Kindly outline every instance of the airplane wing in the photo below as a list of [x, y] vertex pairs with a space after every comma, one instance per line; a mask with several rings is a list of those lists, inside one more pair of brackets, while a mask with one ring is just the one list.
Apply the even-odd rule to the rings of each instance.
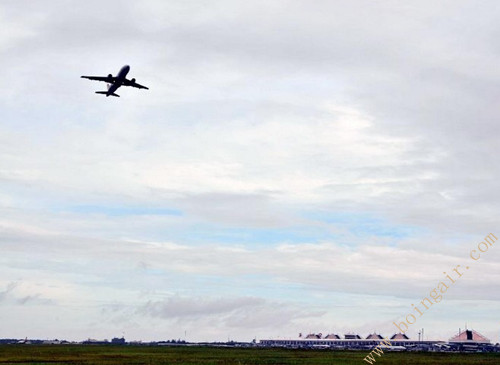
[[112, 77], [106, 76], [107, 77], [95, 76], [81, 76], [81, 78], [85, 78], [90, 80], [101, 81], [109, 83], [114, 83], [116, 79], [116, 77], [110, 76]]
[[135, 82], [135, 79], [130, 80], [126, 79], [125, 78], [123, 85], [124, 86], [129, 86], [141, 89], [149, 89], [148, 87], [141, 85]]

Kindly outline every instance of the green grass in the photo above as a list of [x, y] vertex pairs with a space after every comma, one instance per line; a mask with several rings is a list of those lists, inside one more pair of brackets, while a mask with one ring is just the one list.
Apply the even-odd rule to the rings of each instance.
[[[151, 364], [196, 365], [295, 365], [303, 364], [312, 365], [333, 365], [368, 364], [362, 360], [367, 355], [366, 351], [293, 350], [283, 349], [248, 349], [200, 347], [158, 347], [136, 346], [93, 346], [71, 345], [2, 345], [0, 349], [0, 364], [65, 364], [134, 365]], [[377, 360], [376, 364], [397, 365], [406, 364], [410, 365], [457, 364], [474, 364], [479, 365], [500, 364], [500, 353], [478, 354], [413, 353], [387, 353]]]

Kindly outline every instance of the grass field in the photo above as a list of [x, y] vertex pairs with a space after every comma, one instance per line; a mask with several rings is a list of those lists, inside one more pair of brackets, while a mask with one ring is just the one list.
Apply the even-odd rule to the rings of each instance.
[[[71, 345], [2, 345], [0, 349], [0, 364], [94, 364], [119, 365], [138, 364], [213, 365], [292, 365], [304, 364], [317, 365], [333, 365], [368, 364], [362, 360], [366, 356], [366, 352], [315, 350], [259, 349], [216, 348], [208, 347], [158, 347], [136, 346], [93, 346]], [[421, 364], [475, 364], [479, 365], [500, 364], [500, 353], [482, 354], [409, 353], [387, 353], [377, 360], [377, 364], [395, 365], [408, 364], [414, 365]]]

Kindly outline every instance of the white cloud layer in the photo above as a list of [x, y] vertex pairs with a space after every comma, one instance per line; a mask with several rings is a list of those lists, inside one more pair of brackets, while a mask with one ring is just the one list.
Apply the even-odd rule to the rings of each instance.
[[[123, 333], [134, 339], [188, 338], [201, 340], [248, 339], [255, 337], [290, 336], [309, 331], [393, 331], [392, 321], [408, 313], [411, 304], [433, 289], [445, 271], [467, 263], [469, 251], [491, 231], [499, 236], [496, 206], [500, 203], [497, 184], [500, 174], [497, 148], [498, 10], [494, 2], [457, 1], [405, 3], [393, 1], [370, 2], [236, 1], [152, 1], [68, 2], [64, 1], [8, 2], [0, 4], [0, 66], [3, 70], [0, 108], [0, 307], [13, 313], [0, 331], [0, 337], [108, 338]], [[421, 322], [428, 332], [445, 339], [466, 321], [496, 341], [495, 315], [499, 310], [497, 252], [494, 246]], [[122, 98], [111, 100], [92, 93], [104, 86], [79, 79], [79, 75], [116, 73], [123, 64], [131, 64], [131, 75], [151, 90], [118, 90]]]

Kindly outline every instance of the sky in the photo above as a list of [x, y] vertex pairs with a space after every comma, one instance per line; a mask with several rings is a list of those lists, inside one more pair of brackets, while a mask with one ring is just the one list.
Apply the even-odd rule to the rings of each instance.
[[[426, 338], [446, 340], [467, 325], [499, 343], [500, 281], [500, 248], [494, 245], [475, 262], [468, 255], [490, 232], [499, 237], [500, 161], [498, 151], [500, 79], [500, 4], [495, 1], [325, 1], [155, 0], [133, 1], [7, 0], [0, 2], [0, 251], [0, 338], [95, 339], [218, 341], [299, 337], [299, 333], [380, 333], [389, 337], [417, 304], [458, 266], [469, 268], [407, 332], [412, 339], [424, 327]], [[106, 84], [79, 78], [83, 75], [114, 76], [125, 63], [131, 66], [130, 76], [150, 89], [119, 88], [120, 99], [94, 94], [105, 89]]]

